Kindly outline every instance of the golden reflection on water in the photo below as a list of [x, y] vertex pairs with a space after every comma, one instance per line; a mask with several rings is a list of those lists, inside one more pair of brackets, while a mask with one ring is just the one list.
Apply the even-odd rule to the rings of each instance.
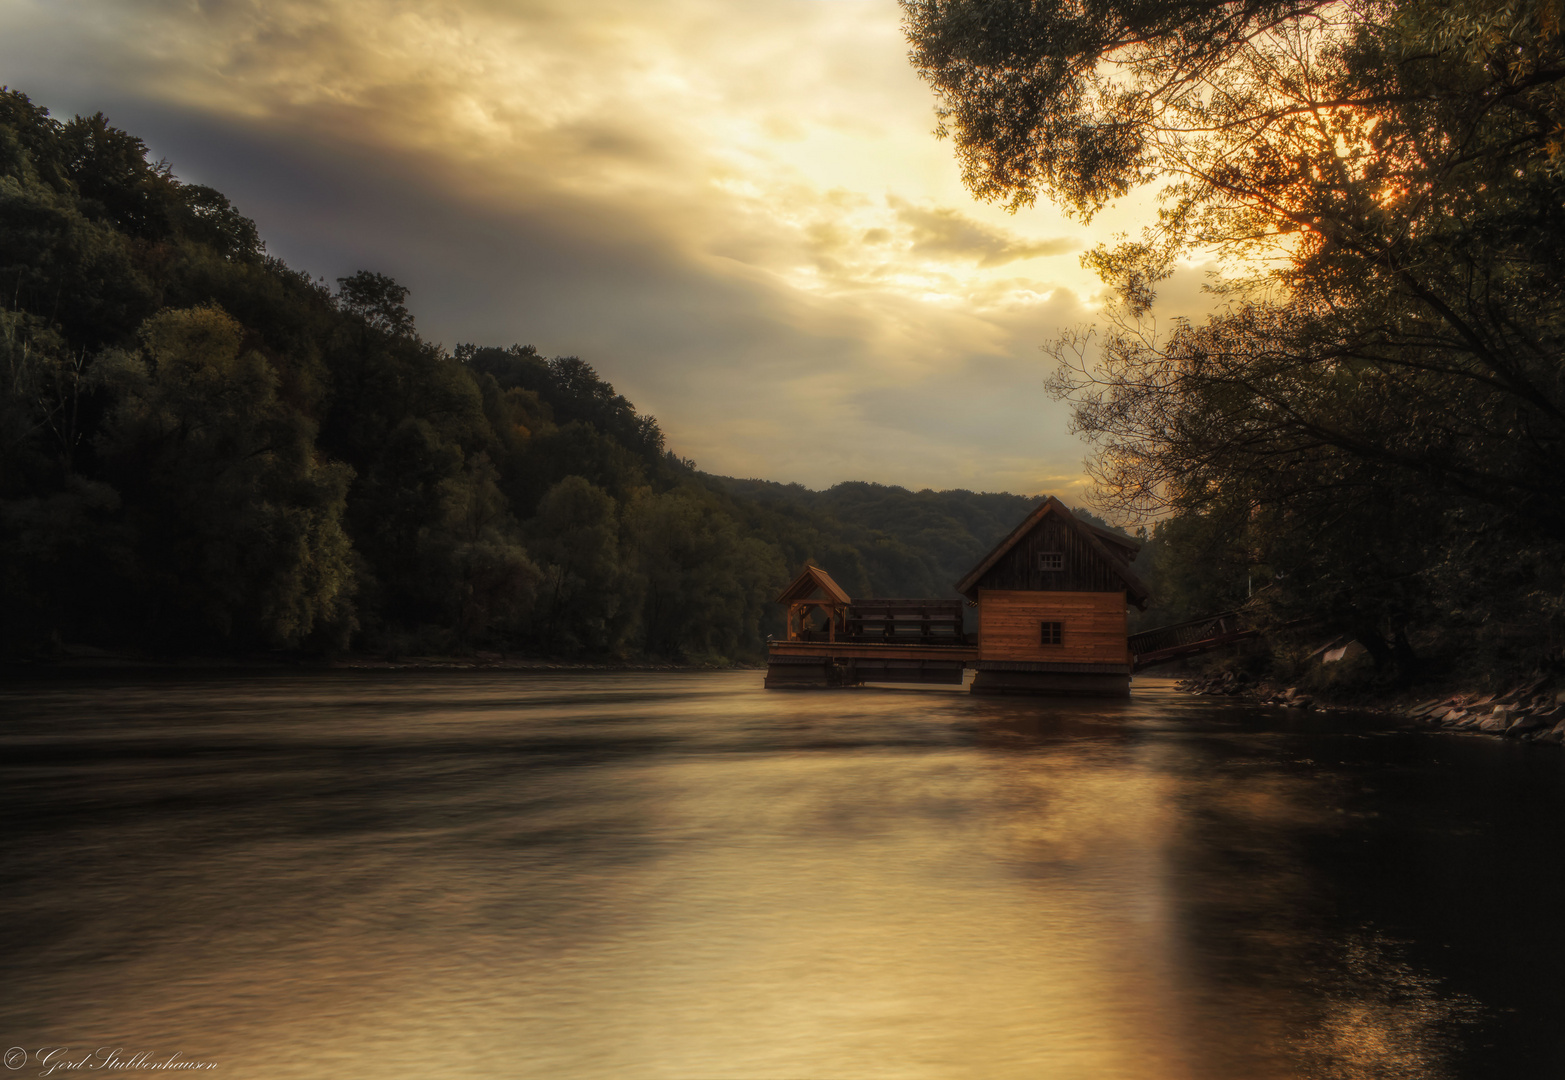
[[2, 904], [17, 934], [0, 1034], [9, 1043], [179, 1051], [236, 1078], [396, 1077], [701, 1078], [1048, 1078], [1052, 1080], [1218, 1080], [1443, 1076], [1444, 1032], [1462, 1007], [1375, 936], [1333, 937], [1328, 904], [1297, 848], [1299, 832], [1332, 826], [1332, 781], [1263, 757], [1237, 768], [1213, 741], [1182, 737], [1187, 700], [1141, 682], [1131, 704], [996, 702], [941, 692], [764, 693], [755, 673], [726, 674], [207, 681], [11, 697], [26, 708], [4, 737], [27, 760], [5, 768], [9, 807], [38, 806], [44, 824], [23, 832], [6, 864], [18, 888]]

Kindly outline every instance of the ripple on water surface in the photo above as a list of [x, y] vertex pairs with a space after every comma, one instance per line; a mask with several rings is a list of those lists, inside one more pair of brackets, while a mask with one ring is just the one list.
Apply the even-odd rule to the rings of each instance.
[[1140, 680], [1130, 702], [993, 700], [946, 689], [767, 693], [744, 674], [402, 674], [99, 681], [0, 687], [0, 801], [6, 825], [0, 921], [8, 974], [0, 1030], [8, 1046], [116, 1047], [215, 1062], [227, 1077], [980, 1078], [1262, 1080], [1273, 1078], [1538, 1078], [1565, 1075], [1561, 934], [1560, 903], [1561, 754], [1554, 749], [1386, 731], [1363, 719], [1304, 717], [1183, 697], [1159, 680]]

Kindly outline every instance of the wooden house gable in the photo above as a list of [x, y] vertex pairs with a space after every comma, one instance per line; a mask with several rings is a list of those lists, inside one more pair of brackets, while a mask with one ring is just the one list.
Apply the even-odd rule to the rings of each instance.
[[957, 585], [958, 592], [975, 599], [979, 589], [1012, 591], [1125, 592], [1130, 601], [1144, 607], [1149, 592], [1120, 554], [1132, 554], [1136, 549], [1134, 542], [1121, 537], [1098, 536], [1099, 531], [1076, 518], [1064, 504], [1051, 497]]
[[778, 596], [775, 602], [784, 604], [811, 601], [834, 605], [845, 605], [851, 602], [850, 597], [824, 570], [816, 566], [807, 564], [800, 573]]

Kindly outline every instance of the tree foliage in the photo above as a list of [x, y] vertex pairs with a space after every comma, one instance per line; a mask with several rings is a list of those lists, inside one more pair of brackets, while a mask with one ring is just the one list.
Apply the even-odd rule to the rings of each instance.
[[[979, 194], [1025, 205], [1041, 191], [1087, 214], [1139, 183], [1161, 180], [1162, 211], [1141, 237], [1090, 253], [1086, 261], [1118, 289], [1119, 303], [1103, 336], [1066, 335], [1053, 388], [1076, 403], [1075, 426], [1098, 444], [1094, 470], [1103, 502], [1124, 516], [1203, 515], [1248, 538], [1244, 562], [1268, 568], [1284, 606], [1395, 634], [1406, 625], [1510, 619], [1473, 597], [1487, 587], [1464, 558], [1482, 550], [1493, 566], [1551, 548], [1565, 521], [1565, 288], [1558, 237], [1565, 234], [1565, 49], [1559, 0], [1297, 4], [1077, 4], [906, 0], [915, 62], [936, 88], [971, 186]], [[1148, 316], [1158, 285], [1185, 256], [1216, 254], [1228, 261], [1215, 315], [1160, 331]], [[1519, 597], [1513, 583], [1502, 590], [1516, 612], [1553, 620], [1554, 601]]]
[[[98, 116], [58, 122], [20, 93], [0, 90], [0, 648], [44, 655], [64, 644], [129, 645], [155, 650], [362, 649], [394, 654], [500, 647], [571, 656], [652, 656], [706, 660], [757, 656], [781, 622], [773, 597], [805, 560], [828, 565], [859, 595], [947, 594], [964, 551], [974, 559], [1025, 511], [1028, 500], [845, 485], [780, 505], [740, 482], [703, 475], [667, 451], [662, 430], [579, 357], [544, 357], [531, 347], [459, 345], [452, 354], [419, 337], [405, 285], [368, 270], [339, 279], [335, 291], [267, 256], [254, 225], [214, 189], [184, 184], [137, 139]], [[922, 505], [920, 525], [897, 509], [909, 499]], [[1001, 523], [984, 500], [1004, 502]], [[915, 530], [911, 544], [887, 532]]]

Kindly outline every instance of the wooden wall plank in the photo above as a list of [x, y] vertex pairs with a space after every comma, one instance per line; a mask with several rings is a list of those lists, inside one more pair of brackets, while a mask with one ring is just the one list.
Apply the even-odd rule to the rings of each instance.
[[[980, 622], [979, 659], [1012, 661], [1125, 663], [1129, 662], [1124, 592], [1070, 592], [979, 589]], [[1054, 620], [1064, 624], [1062, 645], [1046, 646], [1041, 643], [1041, 622]]]

